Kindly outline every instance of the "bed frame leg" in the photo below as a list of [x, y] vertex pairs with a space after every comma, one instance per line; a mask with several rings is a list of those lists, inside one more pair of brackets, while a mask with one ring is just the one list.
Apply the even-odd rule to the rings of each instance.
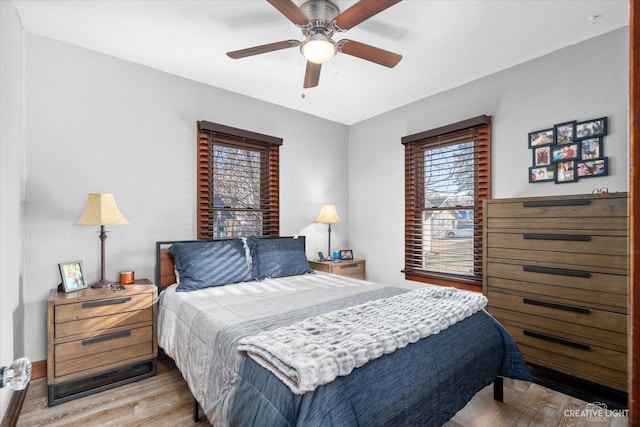
[[199, 412], [199, 405], [196, 399], [194, 397], [193, 415], [193, 419], [194, 423], [198, 423], [200, 421]]
[[494, 381], [493, 397], [495, 401], [501, 402], [505, 401], [504, 400], [503, 379], [502, 377], [496, 377]]

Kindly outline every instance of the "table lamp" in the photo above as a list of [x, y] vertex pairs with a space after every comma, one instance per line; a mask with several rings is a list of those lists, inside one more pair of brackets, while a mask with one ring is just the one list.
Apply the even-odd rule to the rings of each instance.
[[331, 204], [323, 204], [320, 212], [314, 222], [317, 223], [323, 223], [328, 225], [328, 245], [327, 256], [331, 258], [331, 224], [339, 223], [340, 220], [336, 211], [335, 205]]
[[115, 202], [113, 194], [107, 193], [90, 193], [84, 210], [81, 216], [74, 225], [83, 226], [100, 226], [100, 232], [99, 237], [101, 241], [101, 277], [99, 281], [92, 285], [92, 288], [101, 288], [111, 286], [111, 282], [105, 279], [105, 242], [107, 235], [105, 229], [105, 225], [121, 225], [129, 223], [119, 210]]

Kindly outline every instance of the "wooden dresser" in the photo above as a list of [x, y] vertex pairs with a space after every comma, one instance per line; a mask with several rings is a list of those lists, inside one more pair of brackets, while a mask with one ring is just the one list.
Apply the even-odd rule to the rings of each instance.
[[489, 301], [488, 311], [502, 323], [516, 341], [527, 362], [621, 391], [627, 391], [628, 271], [629, 267], [627, 193], [487, 200], [485, 203], [484, 230], [484, 271], [483, 290]]
[[357, 279], [365, 280], [366, 276], [366, 261], [362, 259], [355, 259], [351, 260], [343, 260], [339, 262], [327, 261], [308, 261], [311, 268], [318, 271], [322, 271], [343, 276], [345, 276]]
[[142, 279], [131, 285], [126, 285], [124, 290], [114, 291], [108, 288], [98, 289], [88, 288], [66, 294], [52, 289], [47, 302], [48, 342], [47, 374], [48, 388], [48, 402], [50, 406], [150, 376], [156, 374], [157, 342], [156, 320], [157, 312], [157, 287], [147, 280]]

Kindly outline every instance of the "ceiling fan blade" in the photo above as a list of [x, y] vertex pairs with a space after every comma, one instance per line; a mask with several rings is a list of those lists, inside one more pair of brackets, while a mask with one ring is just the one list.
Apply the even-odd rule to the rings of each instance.
[[386, 9], [400, 2], [402, 0], [361, 0], [337, 16], [334, 21], [339, 31], [346, 31]]
[[322, 65], [307, 61], [307, 64], [305, 74], [304, 83], [303, 87], [306, 88], [316, 87], [319, 83], [320, 73]]
[[237, 59], [246, 57], [270, 52], [293, 47], [299, 46], [300, 42], [296, 40], [287, 40], [278, 42], [262, 45], [244, 49], [228, 52], [227, 53], [228, 56], [234, 59]]
[[352, 40], [344, 39], [338, 42], [338, 48], [340, 52], [363, 59], [391, 68], [398, 64], [402, 57], [402, 55]]
[[269, 3], [284, 15], [292, 22], [296, 25], [301, 26], [307, 25], [309, 22], [309, 17], [291, 0], [267, 0]]

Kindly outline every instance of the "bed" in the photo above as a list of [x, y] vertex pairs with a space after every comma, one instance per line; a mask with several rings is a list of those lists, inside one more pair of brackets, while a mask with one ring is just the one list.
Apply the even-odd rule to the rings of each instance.
[[[213, 426], [354, 426], [409, 425], [440, 426], [452, 417], [481, 389], [494, 382], [494, 397], [501, 399], [502, 378], [531, 381], [529, 370], [511, 337], [482, 307], [482, 295], [438, 287], [410, 290], [310, 270], [304, 253], [304, 237], [235, 239], [210, 241], [156, 242], [156, 282], [160, 288], [158, 319], [158, 344], [175, 361], [197, 402]], [[378, 338], [373, 338], [359, 330], [360, 323]], [[405, 325], [409, 318], [415, 318], [416, 327]]]

